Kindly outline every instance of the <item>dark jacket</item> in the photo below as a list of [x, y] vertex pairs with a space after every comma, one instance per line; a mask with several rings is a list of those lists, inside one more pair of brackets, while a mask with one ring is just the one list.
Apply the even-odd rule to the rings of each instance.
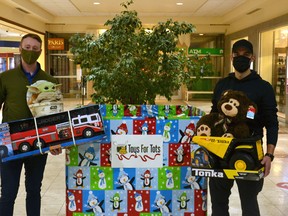
[[226, 77], [222, 79], [216, 84], [212, 100], [212, 108], [211, 112], [218, 112], [217, 107], [217, 103], [219, 100], [223, 91], [229, 89], [241, 91], [245, 93], [251, 100], [255, 102], [258, 108], [258, 111], [255, 117], [254, 121], [249, 121], [248, 123], [251, 130], [255, 135], [259, 135], [263, 136], [263, 128], [265, 127], [267, 131], [267, 144], [271, 144], [276, 145], [278, 137], [278, 132], [279, 126], [277, 114], [278, 111], [274, 91], [270, 83], [264, 80], [258, 75], [256, 71], [252, 71], [252, 73], [243, 79], [239, 80], [235, 77], [235, 73], [231, 73]]
[[[26, 95], [28, 89], [27, 86], [31, 85], [28, 80], [22, 69], [21, 64], [19, 66], [13, 69], [4, 72], [0, 74], [0, 108], [3, 104], [2, 113], [3, 117], [2, 122], [6, 122], [11, 121], [28, 118], [33, 117], [27, 104]], [[32, 83], [34, 83], [39, 80], [46, 80], [55, 83], [58, 81], [47, 73], [42, 70], [39, 64], [39, 70], [33, 78]]]

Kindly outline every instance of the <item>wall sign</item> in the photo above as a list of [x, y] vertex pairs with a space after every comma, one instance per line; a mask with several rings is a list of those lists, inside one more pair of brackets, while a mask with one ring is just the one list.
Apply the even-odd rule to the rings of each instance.
[[216, 55], [223, 56], [224, 52], [225, 51], [221, 48], [189, 48], [188, 50], [188, 54], [196, 55], [194, 54], [201, 55]]
[[48, 50], [64, 50], [64, 38], [48, 38]]

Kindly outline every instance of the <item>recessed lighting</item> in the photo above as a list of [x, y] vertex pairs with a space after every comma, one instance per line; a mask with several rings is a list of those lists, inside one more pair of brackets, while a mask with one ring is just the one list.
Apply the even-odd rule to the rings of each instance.
[[95, 2], [92, 4], [96, 5], [100, 5], [100, 2]]
[[181, 2], [176, 3], [177, 6], [182, 6], [184, 4]]
[[204, 34], [203, 33], [199, 33], [199, 36], [203, 36]]

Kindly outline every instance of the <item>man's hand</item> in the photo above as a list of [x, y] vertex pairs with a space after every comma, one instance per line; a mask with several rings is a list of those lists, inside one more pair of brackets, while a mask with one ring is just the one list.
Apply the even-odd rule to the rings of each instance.
[[271, 164], [271, 158], [267, 156], [264, 156], [263, 160], [261, 162], [262, 165], [264, 165], [264, 177], [268, 176], [270, 174]]
[[50, 149], [50, 153], [53, 155], [58, 155], [62, 153], [62, 149], [60, 145], [55, 145], [57, 146], [51, 146]]
[[[261, 162], [262, 165], [264, 165], [264, 177], [268, 176], [270, 174], [271, 164], [272, 158], [271, 158], [268, 156], [264, 156], [263, 160]], [[266, 152], [273, 155], [275, 150], [275, 145], [271, 144], [267, 144], [267, 148]]]

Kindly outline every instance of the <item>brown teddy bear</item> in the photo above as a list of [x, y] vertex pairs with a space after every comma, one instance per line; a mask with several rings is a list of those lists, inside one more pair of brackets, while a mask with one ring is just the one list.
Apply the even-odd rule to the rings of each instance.
[[215, 123], [219, 121], [220, 121], [219, 114], [217, 113], [211, 113], [205, 115], [200, 118], [196, 125], [196, 135], [199, 136], [222, 136], [224, 132], [221, 125], [219, 124], [215, 126]]
[[217, 126], [218, 124], [222, 125], [224, 132], [224, 136], [229, 135], [236, 138], [248, 138], [251, 134], [249, 128], [247, 124], [248, 119], [254, 119], [254, 116], [257, 110], [256, 104], [247, 97], [246, 94], [240, 91], [232, 90], [228, 90], [223, 92], [221, 97], [217, 105], [219, 113], [220, 120], [214, 124]]
[[202, 117], [197, 123], [196, 128], [196, 136], [222, 136], [240, 138], [246, 138], [250, 136], [250, 132], [249, 128], [247, 124], [247, 119], [251, 118], [253, 119], [256, 112], [257, 111], [256, 104], [251, 101], [243, 92], [234, 90], [228, 90], [223, 92], [221, 97], [217, 105], [219, 113], [211, 113]]

